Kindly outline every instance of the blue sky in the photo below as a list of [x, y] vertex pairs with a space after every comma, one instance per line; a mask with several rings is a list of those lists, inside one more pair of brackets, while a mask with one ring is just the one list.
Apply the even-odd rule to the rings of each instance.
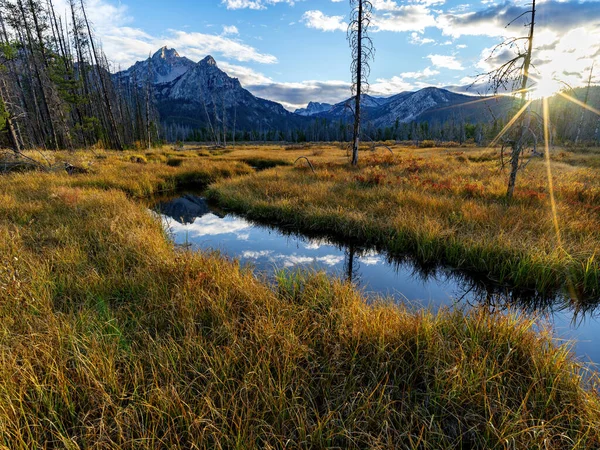
[[[243, 85], [257, 95], [280, 102], [290, 109], [303, 106], [309, 101], [339, 102], [350, 95], [350, 54], [345, 31], [350, 9], [348, 0], [175, 0], [169, 2], [148, 0], [87, 0], [88, 12], [107, 55], [115, 69], [125, 68], [165, 45], [177, 49], [180, 54], [196, 61], [210, 53], [228, 74], [239, 78]], [[505, 38], [526, 34], [522, 19], [505, 29], [506, 24], [524, 10], [526, 1], [507, 2], [488, 0], [466, 3], [460, 0], [372, 0], [374, 17], [370, 33], [377, 51], [371, 66], [371, 94], [383, 96], [431, 85], [436, 86], [467, 85], [477, 73], [485, 72], [508, 56], [503, 52], [488, 60], [490, 50]], [[574, 86], [584, 84], [594, 60], [600, 75], [600, 1], [562, 1], [546, 0], [538, 3], [535, 62], [538, 76], [548, 84], [566, 82]], [[56, 2], [59, 11], [64, 0]]]

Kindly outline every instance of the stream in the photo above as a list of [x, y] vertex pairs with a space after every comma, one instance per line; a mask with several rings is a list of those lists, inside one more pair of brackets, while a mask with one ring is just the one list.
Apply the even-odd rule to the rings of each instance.
[[600, 323], [598, 311], [590, 310], [583, 313], [574, 311], [560, 294], [550, 297], [543, 297], [534, 292], [517, 292], [447, 267], [423, 267], [409, 257], [393, 258], [384, 253], [349, 242], [341, 243], [325, 237], [314, 237], [290, 232], [280, 228], [255, 223], [237, 215], [222, 212], [208, 204], [200, 195], [183, 194], [179, 197], [157, 202], [152, 208], [160, 215], [165, 228], [175, 243], [196, 250], [217, 250], [227, 257], [238, 259], [242, 265], [251, 265], [256, 273], [273, 277], [276, 271], [283, 269], [299, 269], [322, 270], [330, 275], [351, 281], [370, 299], [384, 297], [408, 304], [409, 308], [428, 308], [434, 311], [444, 306], [460, 307], [484, 303], [490, 308], [502, 311], [516, 306], [527, 314], [535, 314], [551, 325], [558, 343], [564, 340], [576, 341], [572, 350], [581, 362], [600, 364]]

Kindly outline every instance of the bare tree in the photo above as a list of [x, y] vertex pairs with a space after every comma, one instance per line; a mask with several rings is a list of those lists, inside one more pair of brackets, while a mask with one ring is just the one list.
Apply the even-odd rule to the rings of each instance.
[[372, 7], [372, 3], [367, 0], [349, 0], [352, 7], [351, 20], [348, 27], [347, 36], [352, 52], [352, 62], [351, 66], [352, 78], [352, 87], [354, 98], [354, 116], [352, 154], [352, 165], [356, 166], [358, 163], [358, 154], [360, 142], [361, 120], [361, 97], [362, 93], [367, 91], [368, 87], [368, 77], [370, 73], [369, 61], [373, 59], [374, 53], [374, 49], [372, 41], [368, 34], [368, 29], [371, 23]]
[[[584, 119], [587, 111], [585, 108], [582, 108], [580, 118], [578, 124], [576, 136], [575, 140], [575, 144], [578, 144], [580, 139], [581, 133], [582, 128], [584, 123]], [[592, 79], [594, 66], [594, 61], [592, 64], [589, 75], [586, 90], [584, 101], [584, 105], [588, 105], [589, 97], [590, 87]]]
[[222, 91], [221, 95], [222, 113], [222, 121], [223, 141], [223, 146], [227, 148], [227, 138], [226, 117], [226, 110], [224, 97], [224, 93]]
[[234, 110], [233, 129], [232, 139], [233, 141], [233, 146], [235, 149], [236, 130], [237, 112], [237, 102], [235, 102], [234, 105]]
[[204, 94], [204, 90], [202, 88], [198, 91], [200, 91], [200, 96], [204, 110], [207, 120], [209, 127], [210, 132], [213, 139], [214, 145], [217, 146], [218, 144], [217, 140], [217, 136], [210, 117], [206, 101]]
[[107, 82], [103, 73], [102, 73], [99, 53], [97, 52], [95, 43], [84, 5], [84, 1], [80, 0], [81, 10], [86, 28], [88, 33], [94, 63], [100, 83], [102, 95], [105, 102], [106, 109], [108, 116], [113, 143], [114, 147], [118, 150], [123, 150], [123, 147], [119, 131], [113, 110], [113, 106], [108, 91]]
[[152, 144], [151, 132], [150, 111], [151, 86], [152, 80], [151, 81], [152, 71], [152, 58], [149, 54], [148, 63], [148, 68], [146, 82], [146, 131], [148, 150], [151, 150]]
[[[0, 145], [7, 144], [15, 149], [48, 148], [74, 148], [99, 141], [109, 148], [119, 148], [145, 138], [151, 141], [152, 132], [158, 137], [158, 127], [145, 116], [150, 127], [143, 128], [142, 107], [143, 91], [137, 85], [135, 77], [113, 80], [109, 72], [109, 65], [104, 54], [94, 42], [90, 25], [86, 20], [83, 0], [68, 0], [68, 8], [63, 18], [54, 11], [53, 0], [0, 0], [0, 108], [4, 117], [0, 124]], [[153, 114], [152, 103], [146, 98], [147, 111]]]
[[537, 142], [537, 137], [530, 127], [530, 115], [529, 108], [530, 102], [526, 101], [529, 88], [531, 63], [532, 59], [536, 9], [536, 0], [532, 0], [525, 11], [510, 22], [507, 27], [522, 18], [527, 17], [525, 25], [528, 30], [528, 35], [507, 39], [495, 47], [490, 58], [501, 50], [509, 49], [515, 52], [515, 56], [497, 68], [485, 74], [489, 78], [494, 94], [506, 89], [511, 90], [517, 87], [518, 103], [519, 108], [514, 118], [509, 123], [510, 127], [505, 128], [505, 132], [512, 127], [512, 131], [504, 144], [510, 148], [510, 172], [506, 196], [508, 201], [512, 199], [518, 171], [522, 167], [521, 160], [524, 152], [530, 141]]

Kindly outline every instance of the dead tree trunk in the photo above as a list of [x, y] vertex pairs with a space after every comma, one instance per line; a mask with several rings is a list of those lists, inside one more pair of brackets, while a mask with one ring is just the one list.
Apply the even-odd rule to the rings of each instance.
[[123, 146], [121, 140], [120, 135], [114, 115], [112, 105], [109, 96], [108, 91], [104, 77], [100, 68], [100, 64], [93, 37], [85, 9], [83, 0], [80, 0], [83, 16], [85, 22], [94, 59], [97, 74], [100, 83], [110, 125], [113, 130], [110, 130], [113, 137], [113, 144], [117, 150], [123, 150]]
[[374, 52], [372, 42], [367, 33], [371, 18], [372, 5], [370, 1], [366, 0], [350, 0], [350, 4], [354, 6], [352, 13], [352, 17], [348, 29], [348, 38], [352, 52], [353, 59], [351, 69], [353, 82], [354, 104], [354, 116], [351, 165], [356, 166], [358, 163], [358, 155], [360, 143], [361, 123], [361, 99], [364, 89], [364, 85], [369, 85], [367, 80], [370, 69], [368, 62], [372, 57]]
[[10, 102], [8, 98], [8, 91], [5, 80], [2, 80], [2, 84], [0, 87], [0, 100], [1, 100], [6, 112], [6, 120], [9, 131], [14, 148], [15, 153], [21, 153], [21, 148], [17, 131], [15, 125], [13, 121], [13, 115], [10, 106]]
[[17, 4], [21, 15], [22, 23], [26, 33], [27, 39], [27, 43], [34, 72], [37, 81], [40, 89], [42, 104], [47, 122], [48, 130], [50, 134], [53, 146], [58, 150], [59, 146], [58, 139], [49, 106], [48, 97], [45, 88], [45, 84], [43, 80], [40, 68], [37, 61], [33, 46], [33, 37], [28, 22], [22, 2], [19, 0]]
[[[576, 136], [575, 140], [575, 144], [578, 144], [580, 139], [582, 127], [583, 127], [584, 120], [586, 113], [586, 109], [582, 107], [580, 118], [578, 124]], [[588, 106], [587, 105], [589, 100], [589, 94], [592, 77], [593, 73], [594, 63], [592, 63], [588, 79], [584, 101], [584, 105]]]
[[146, 133], [148, 146], [148, 150], [151, 150], [152, 144], [151, 134], [150, 113], [150, 93], [151, 79], [150, 81], [151, 73], [151, 67], [152, 59], [149, 54], [149, 60], [147, 77], [146, 84]]
[[[513, 141], [510, 162], [511, 170], [507, 190], [507, 200], [511, 200], [514, 194], [515, 184], [521, 156], [523, 152], [525, 133], [527, 114], [521, 114], [518, 125], [517, 138]], [[527, 49], [524, 57], [520, 90], [520, 107], [523, 108], [527, 100], [527, 90], [529, 79], [529, 73], [532, 56], [533, 42], [535, 22], [536, 6], [536, 0], [533, 0], [531, 10], [531, 20], [529, 28], [529, 33], [527, 39]]]
[[362, 1], [359, 0], [358, 7], [357, 34], [357, 39], [358, 45], [356, 53], [356, 92], [354, 114], [353, 136], [352, 165], [355, 166], [358, 164], [358, 154], [360, 142], [360, 116], [361, 112], [360, 110], [361, 104], [362, 58], [362, 25], [363, 5]]

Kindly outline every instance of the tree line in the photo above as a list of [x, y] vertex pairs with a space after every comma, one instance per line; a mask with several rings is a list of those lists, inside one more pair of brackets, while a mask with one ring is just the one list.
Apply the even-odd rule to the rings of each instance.
[[159, 123], [148, 79], [120, 85], [113, 80], [108, 61], [94, 35], [83, 0], [68, 0], [69, 9], [64, 15], [58, 14], [51, 0], [1, 0], [0, 5], [0, 129], [4, 130], [3, 143], [18, 151], [29, 148], [70, 149], [94, 146], [120, 150], [139, 142], [148, 145], [159, 138]]
[[[448, 118], [422, 121], [401, 122], [398, 118], [392, 126], [377, 127], [367, 120], [363, 120], [361, 131], [364, 141], [413, 141], [432, 140], [442, 145], [449, 142], [464, 143], [472, 143], [482, 146], [490, 144], [506, 126], [512, 112], [476, 122], [465, 120], [458, 111], [457, 114], [450, 114]], [[334, 119], [326, 118], [314, 118], [308, 125], [301, 127], [288, 126], [281, 129], [257, 129], [237, 130], [234, 135], [232, 130], [227, 131], [226, 142], [230, 143], [247, 141], [256, 142], [351, 142], [353, 132], [351, 118]], [[565, 99], [559, 96], [550, 100], [550, 126], [552, 142], [557, 144], [600, 145], [600, 119], [593, 113], [585, 110]], [[167, 141], [214, 142], [213, 131], [208, 126], [196, 128], [175, 124], [163, 125], [163, 133]], [[589, 104], [600, 104], [600, 87], [592, 89], [590, 97], [596, 99]], [[584, 98], [586, 87], [573, 90], [571, 95], [576, 98]], [[532, 111], [541, 110], [541, 105], [533, 104]], [[583, 115], [582, 126], [578, 125]], [[541, 123], [534, 126], [541, 128]]]

